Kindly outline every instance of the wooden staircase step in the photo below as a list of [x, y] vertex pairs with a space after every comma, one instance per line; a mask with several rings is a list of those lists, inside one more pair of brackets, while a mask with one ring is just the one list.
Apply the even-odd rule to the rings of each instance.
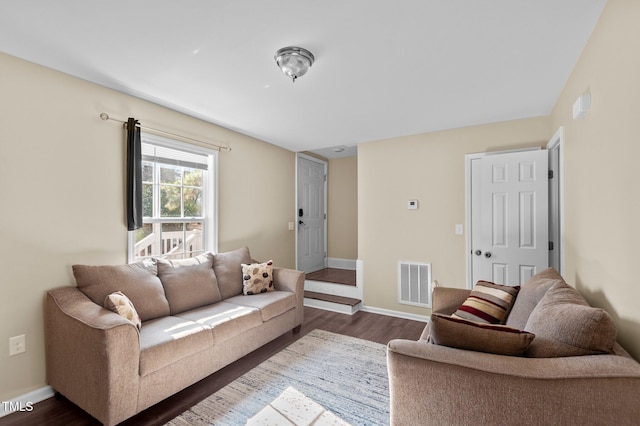
[[306, 298], [320, 300], [333, 303], [350, 306], [352, 307], [358, 305], [362, 301], [359, 299], [346, 297], [316, 292], [310, 291], [304, 291], [304, 297]]

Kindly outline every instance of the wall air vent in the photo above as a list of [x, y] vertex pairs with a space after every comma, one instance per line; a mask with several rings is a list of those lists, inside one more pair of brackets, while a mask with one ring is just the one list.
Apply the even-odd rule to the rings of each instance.
[[398, 261], [398, 279], [399, 303], [404, 304], [431, 308], [431, 295], [432, 291], [431, 284], [431, 263], [423, 263], [403, 261]]

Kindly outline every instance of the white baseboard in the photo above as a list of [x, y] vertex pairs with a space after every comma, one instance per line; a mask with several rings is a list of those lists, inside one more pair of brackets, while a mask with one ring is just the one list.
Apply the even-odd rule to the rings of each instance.
[[33, 411], [33, 405], [44, 400], [54, 396], [54, 391], [52, 387], [48, 386], [43, 387], [35, 390], [7, 401], [3, 401], [0, 405], [0, 417], [2, 417], [17, 411]]
[[351, 270], [356, 270], [356, 260], [352, 259], [330, 258], [328, 258], [328, 267], [331, 268]]
[[363, 305], [360, 310], [366, 312], [374, 313], [389, 316], [418, 321], [423, 322], [429, 322], [429, 316], [425, 316], [397, 311]]

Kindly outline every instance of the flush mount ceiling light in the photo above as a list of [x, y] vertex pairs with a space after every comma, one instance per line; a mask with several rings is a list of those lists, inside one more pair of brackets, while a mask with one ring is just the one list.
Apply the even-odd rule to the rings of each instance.
[[299, 77], [303, 76], [314, 63], [314, 58], [313, 54], [304, 48], [292, 46], [278, 49], [274, 57], [274, 58], [278, 66], [284, 74], [291, 78], [293, 83]]

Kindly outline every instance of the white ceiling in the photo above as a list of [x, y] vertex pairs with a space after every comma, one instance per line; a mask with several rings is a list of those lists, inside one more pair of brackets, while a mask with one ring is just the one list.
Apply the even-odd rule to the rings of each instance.
[[[607, 0], [305, 0], [90, 0], [1, 0], [0, 5], [0, 51], [32, 61], [168, 107], [294, 151], [313, 150], [338, 146], [349, 149], [365, 141], [549, 114], [598, 19]], [[272, 57], [277, 49], [291, 45], [304, 47], [314, 53], [316, 61], [310, 71], [294, 83], [281, 73]]]

